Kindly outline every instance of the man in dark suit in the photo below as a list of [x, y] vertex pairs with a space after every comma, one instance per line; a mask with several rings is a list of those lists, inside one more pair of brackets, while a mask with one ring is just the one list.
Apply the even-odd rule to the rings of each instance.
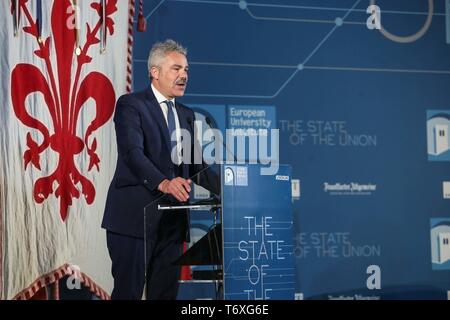
[[[148, 67], [152, 85], [145, 91], [125, 95], [119, 98], [114, 115], [118, 152], [117, 167], [109, 189], [102, 225], [107, 231], [107, 244], [112, 263], [112, 274], [115, 281], [111, 299], [142, 299], [144, 285], [147, 281], [147, 299], [175, 299], [177, 295], [180, 267], [171, 263], [182, 254], [182, 243], [189, 240], [189, 219], [187, 211], [163, 213], [156, 206], [165, 200], [184, 202], [188, 200], [192, 182], [190, 178], [198, 174], [200, 184], [216, 194], [219, 193], [218, 179], [203, 162], [196, 164], [182, 157], [186, 154], [195, 155], [194, 122], [194, 112], [174, 99], [184, 95], [188, 78], [188, 66], [185, 48], [172, 40], [155, 44], [150, 52]], [[192, 138], [187, 151], [181, 141], [181, 131], [190, 133]]]

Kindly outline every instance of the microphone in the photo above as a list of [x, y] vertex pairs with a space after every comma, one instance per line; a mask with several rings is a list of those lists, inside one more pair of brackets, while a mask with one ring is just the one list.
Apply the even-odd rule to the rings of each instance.
[[[187, 121], [191, 127], [191, 128], [194, 133], [193, 141], [194, 147], [194, 154], [195, 152], [194, 159], [196, 159], [199, 155], [199, 159], [203, 159], [202, 151], [203, 151], [201, 146], [197, 143], [196, 131], [194, 126], [195, 126], [191, 117], [187, 117]], [[200, 174], [201, 174], [205, 171], [209, 170], [214, 164], [215, 163], [212, 163], [208, 165], [204, 164], [202, 164], [203, 167], [198, 173], [191, 177], [193, 179], [195, 176], [195, 184], [200, 185], [201, 178]], [[212, 128], [215, 128], [210, 118], [206, 116], [205, 115], [205, 120], [208, 125]], [[216, 194], [212, 191], [211, 192], [212, 194]], [[219, 189], [217, 190], [220, 190], [220, 186]], [[223, 144], [223, 139], [222, 142]]]
[[[200, 152], [200, 151], [196, 149], [195, 136], [195, 130], [193, 122], [191, 118], [189, 116], [187, 119], [188, 125], [189, 123], [190, 128], [194, 134], [193, 140], [194, 146], [194, 152]], [[199, 184], [200, 182], [200, 175], [197, 175], [196, 178], [196, 184]]]
[[[238, 161], [235, 154], [230, 150], [222, 138], [221, 141], [221, 142], [226, 151], [227, 152], [233, 156], [233, 159], [236, 164], [237, 164]], [[212, 128], [214, 128], [214, 126], [211, 120], [208, 116], [205, 116], [205, 120], [208, 125]], [[215, 138], [216, 138], [215, 134], [214, 137]]]

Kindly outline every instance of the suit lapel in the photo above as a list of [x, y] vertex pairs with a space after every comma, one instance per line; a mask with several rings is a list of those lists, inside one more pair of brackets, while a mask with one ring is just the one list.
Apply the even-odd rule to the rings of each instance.
[[169, 132], [161, 107], [155, 97], [151, 88], [151, 87], [146, 90], [146, 103], [150, 112], [152, 116], [156, 121], [164, 137], [165, 143], [168, 151], [170, 152], [171, 148]]
[[[183, 110], [177, 102], [176, 104], [176, 108], [180, 126], [180, 129], [184, 129], [191, 133], [191, 139], [194, 139], [193, 132], [191, 132], [191, 125], [187, 122], [188, 116]], [[189, 168], [187, 164], [183, 163], [182, 170], [182, 177], [187, 178], [189, 177]]]
[[176, 105], [176, 109], [178, 117], [179, 122], [180, 124], [180, 128], [183, 129], [188, 130], [190, 133], [190, 126], [187, 121], [187, 117], [177, 102]]

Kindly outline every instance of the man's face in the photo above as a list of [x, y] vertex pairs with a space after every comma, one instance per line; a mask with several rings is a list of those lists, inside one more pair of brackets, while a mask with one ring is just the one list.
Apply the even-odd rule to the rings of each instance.
[[159, 92], [169, 99], [183, 96], [186, 88], [188, 77], [188, 63], [185, 55], [177, 52], [171, 52], [166, 57], [159, 68], [155, 67], [151, 68], [152, 83]]

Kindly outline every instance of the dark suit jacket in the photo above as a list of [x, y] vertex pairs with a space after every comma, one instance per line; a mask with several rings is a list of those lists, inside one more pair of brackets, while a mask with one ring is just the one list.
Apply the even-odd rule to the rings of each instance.
[[[142, 238], [144, 234], [144, 207], [147, 206], [145, 218], [147, 230], [146, 236], [156, 237], [156, 233], [165, 228], [166, 234], [170, 234], [174, 240], [187, 240], [189, 227], [187, 212], [179, 213], [164, 226], [159, 227], [162, 213], [156, 209], [159, 202], [154, 201], [164, 195], [156, 189], [162, 180], [171, 178], [177, 169], [171, 160], [169, 133], [161, 108], [150, 87], [145, 91], [124, 95], [119, 98], [116, 106], [114, 118], [118, 152], [117, 167], [108, 192], [102, 227], [112, 232]], [[193, 138], [194, 111], [176, 101], [176, 108], [181, 128], [190, 131]], [[219, 194], [219, 181], [209, 168], [207, 174], [200, 174], [200, 184], [214, 193]], [[186, 178], [191, 177], [205, 168], [207, 164], [181, 164], [177, 175]], [[192, 157], [195, 139], [192, 139]], [[166, 200], [170, 197], [166, 195], [161, 200]]]

